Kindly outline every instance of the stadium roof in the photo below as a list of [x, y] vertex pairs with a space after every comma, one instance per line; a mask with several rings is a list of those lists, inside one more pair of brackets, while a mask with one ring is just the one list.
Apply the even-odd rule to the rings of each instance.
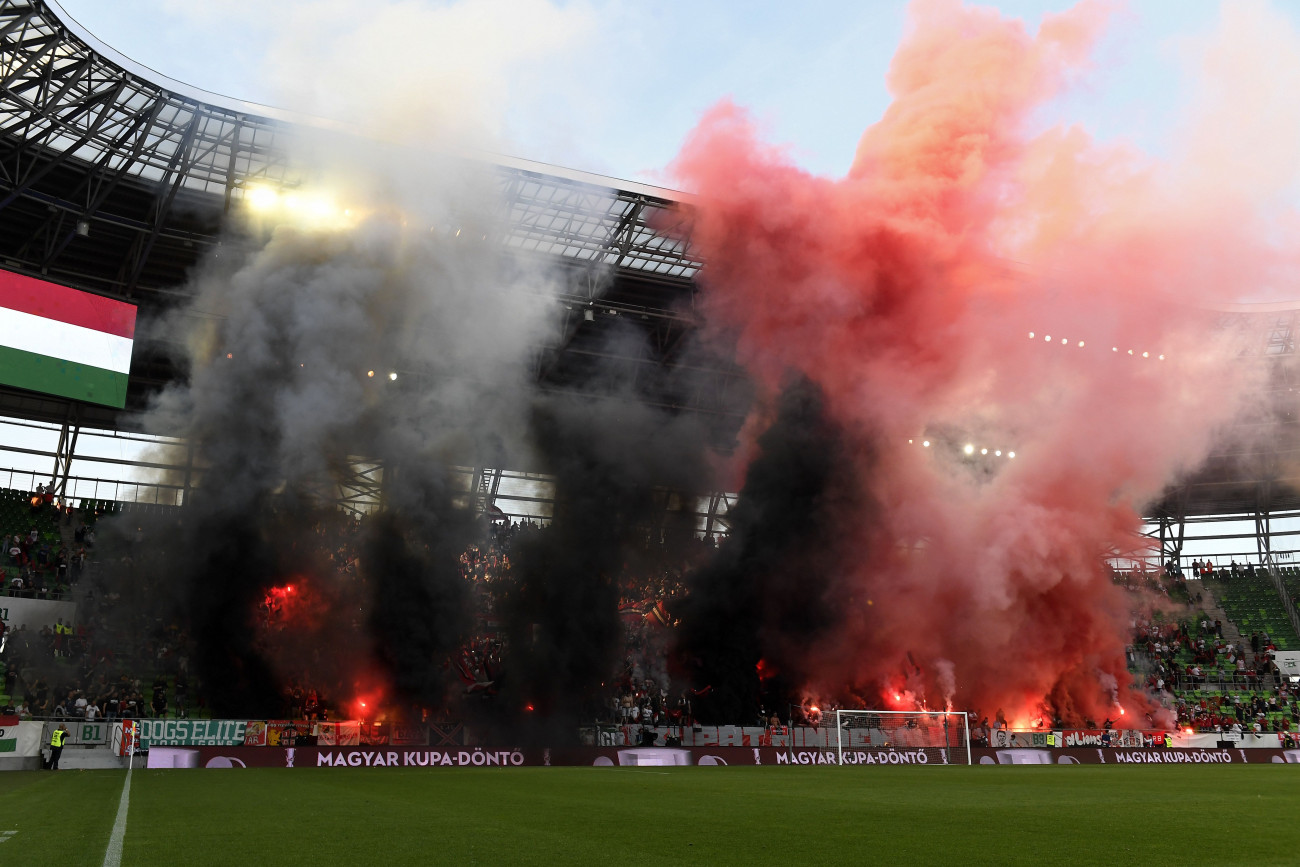
[[[348, 134], [347, 126], [202, 91], [135, 63], [97, 40], [51, 0], [0, 0], [0, 267], [133, 301], [148, 312], [183, 300], [188, 271], [220, 243], [223, 220], [252, 184], [288, 185], [296, 181], [287, 148], [297, 129], [313, 128]], [[751, 392], [743, 375], [727, 359], [694, 359], [689, 388], [664, 376], [664, 370], [678, 363], [694, 321], [695, 277], [702, 264], [680, 229], [682, 193], [504, 156], [477, 157], [491, 168], [509, 212], [504, 243], [522, 252], [544, 255], [571, 268], [574, 279], [561, 301], [559, 340], [538, 353], [537, 378], [542, 387], [565, 390], [595, 364], [623, 364], [644, 400], [711, 419], [720, 442], [734, 436], [748, 407]], [[1300, 312], [1294, 304], [1224, 310], [1223, 325], [1246, 333], [1250, 357], [1271, 365], [1275, 400], [1261, 425], [1281, 423], [1285, 434], [1249, 444], [1241, 437], [1154, 507], [1157, 514], [1248, 513], [1260, 508], [1300, 510], [1300, 444], [1294, 411], [1292, 362]], [[142, 408], [149, 392], [175, 376], [166, 355], [140, 345], [133, 360], [128, 410]], [[60, 422], [70, 417], [68, 401], [0, 389], [0, 414]], [[649, 356], [612, 356], [601, 336], [616, 320], [645, 330]], [[120, 424], [117, 411], [83, 405], [76, 407], [79, 424], [112, 428]]]
[[[137, 64], [98, 41], [49, 0], [0, 0], [0, 266], [132, 301], [148, 312], [182, 299], [189, 270], [220, 243], [223, 220], [251, 186], [294, 184], [294, 168], [287, 155], [289, 142], [305, 126], [347, 134], [346, 126], [202, 91]], [[543, 348], [538, 375], [543, 385], [562, 389], [608, 349], [598, 339], [610, 317], [621, 314], [647, 332], [652, 358], [620, 358], [634, 369], [671, 362], [693, 324], [694, 277], [701, 265], [679, 232], [681, 195], [665, 189], [502, 156], [473, 157], [490, 169], [508, 209], [504, 244], [523, 253], [543, 255], [570, 268], [574, 276], [561, 300], [566, 310], [561, 344]], [[651, 396], [668, 407], [725, 417], [720, 437], [737, 429], [748, 399], [735, 366], [716, 359], [697, 371], [706, 382], [693, 393]], [[173, 376], [165, 357], [141, 347], [133, 363], [128, 409], [141, 407], [148, 392]], [[0, 411], [41, 418], [65, 415], [63, 402], [9, 392], [0, 399]], [[113, 412], [85, 407], [82, 423], [113, 425]]]

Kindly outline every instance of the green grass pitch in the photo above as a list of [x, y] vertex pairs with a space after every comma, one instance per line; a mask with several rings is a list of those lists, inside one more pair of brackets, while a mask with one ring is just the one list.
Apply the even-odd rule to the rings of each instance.
[[[135, 770], [133, 776], [122, 865], [454, 864], [459, 865], [676, 865], [963, 864], [1294, 864], [1300, 861], [1300, 766], [1269, 766], [758, 768], [695, 768], [337, 769]], [[0, 864], [101, 865], [125, 778], [125, 771], [5, 772], [0, 781]]]

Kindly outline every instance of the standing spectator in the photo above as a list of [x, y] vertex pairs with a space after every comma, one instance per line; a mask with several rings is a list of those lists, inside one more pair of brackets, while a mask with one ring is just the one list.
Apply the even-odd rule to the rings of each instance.
[[51, 752], [49, 769], [56, 772], [59, 768], [59, 762], [63, 749], [65, 740], [68, 734], [66, 726], [62, 722], [52, 734], [51, 741]]

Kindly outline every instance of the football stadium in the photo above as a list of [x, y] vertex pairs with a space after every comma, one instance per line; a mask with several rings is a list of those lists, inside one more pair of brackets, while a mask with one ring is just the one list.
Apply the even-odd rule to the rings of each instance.
[[1300, 428], [1294, 151], [1229, 174], [1210, 113], [1185, 156], [1155, 159], [1088, 140], [1080, 128], [1030, 123], [1083, 68], [1104, 13], [1086, 2], [1031, 29], [988, 8], [916, 1], [888, 75], [893, 103], [861, 137], [850, 172], [834, 179], [801, 170], [744, 109], [724, 100], [703, 115], [660, 187], [233, 99], [174, 80], [112, 49], [52, 0], [0, 0], [0, 860], [33, 864], [434, 863], [828, 863], [863, 857], [907, 863], [1294, 863], [1300, 758]]

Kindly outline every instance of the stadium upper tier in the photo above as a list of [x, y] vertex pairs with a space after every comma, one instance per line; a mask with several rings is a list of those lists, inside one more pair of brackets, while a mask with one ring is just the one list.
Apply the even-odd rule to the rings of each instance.
[[[349, 135], [341, 126], [201, 91], [131, 62], [84, 31], [56, 3], [39, 0], [0, 0], [0, 267], [131, 300], [148, 313], [184, 298], [189, 270], [219, 244], [226, 217], [252, 188], [295, 184], [294, 167], [287, 154], [292, 138], [305, 129]], [[485, 161], [508, 214], [502, 242], [524, 253], [550, 257], [573, 273], [561, 302], [572, 314], [560, 329], [562, 344], [541, 348], [540, 384], [562, 389], [608, 350], [599, 339], [607, 316], [635, 320], [660, 358], [614, 359], [631, 365], [664, 364], [693, 326], [694, 276], [701, 265], [673, 225], [680, 220], [677, 195], [667, 190], [505, 157]], [[748, 399], [734, 367], [721, 360], [700, 372], [707, 382], [695, 395], [658, 395], [660, 403], [722, 418], [722, 436], [737, 429]], [[148, 393], [173, 375], [164, 356], [137, 346], [127, 409], [139, 409]], [[0, 412], [57, 420], [66, 414], [58, 401], [7, 393]], [[114, 414], [87, 407], [81, 423], [112, 425]]]
[[[305, 129], [348, 135], [341, 125], [208, 93], [147, 69], [101, 43], [50, 0], [0, 0], [0, 267], [138, 303], [144, 316], [185, 299], [188, 272], [222, 242], [227, 216], [253, 187], [296, 184], [289, 143]], [[488, 165], [508, 214], [501, 240], [519, 251], [548, 257], [573, 273], [559, 304], [555, 344], [539, 347], [536, 375], [540, 387], [561, 390], [584, 378], [594, 365], [621, 365], [646, 401], [708, 419], [720, 443], [732, 440], [748, 409], [751, 391], [743, 374], [727, 359], [691, 357], [690, 385], [685, 388], [664, 373], [679, 363], [694, 327], [695, 277], [702, 264], [678, 226], [682, 217], [682, 195], [667, 190], [510, 158], [492, 157]], [[1300, 442], [1294, 417], [1291, 372], [1300, 308], [1287, 306], [1224, 312], [1223, 325], [1250, 334], [1247, 353], [1277, 367], [1275, 413], [1260, 423], [1282, 423], [1286, 432], [1264, 445], [1231, 446], [1154, 508], [1154, 514], [1241, 513], [1267, 509], [1300, 509]], [[139, 341], [133, 357], [126, 412], [141, 410], [150, 393], [175, 375], [167, 355]], [[0, 388], [0, 414], [63, 423], [72, 415], [68, 401]], [[646, 333], [648, 353], [624, 357], [603, 336], [629, 322]], [[119, 411], [79, 404], [75, 421], [86, 426], [117, 428]]]

